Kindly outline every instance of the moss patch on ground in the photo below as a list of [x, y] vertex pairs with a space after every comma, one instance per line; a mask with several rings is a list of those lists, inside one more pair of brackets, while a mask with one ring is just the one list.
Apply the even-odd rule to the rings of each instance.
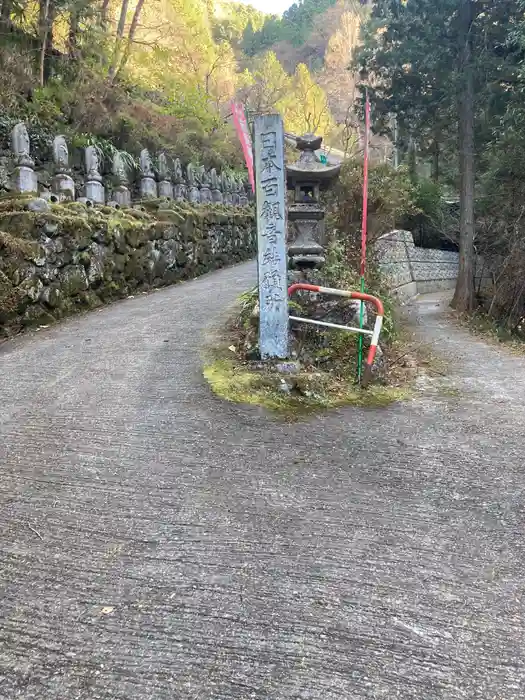
[[[387, 406], [394, 402], [408, 399], [412, 395], [409, 387], [374, 385], [362, 390], [353, 381], [346, 382], [326, 374], [305, 371], [293, 376], [288, 375], [284, 376], [275, 371], [257, 369], [222, 357], [207, 361], [203, 371], [204, 375], [214, 393], [220, 398], [236, 403], [261, 406], [287, 418], [296, 419], [319, 411], [347, 406], [378, 408]], [[284, 391], [280, 388], [284, 384], [292, 383], [292, 389]]]
[[[235, 403], [260, 406], [286, 419], [295, 420], [316, 412], [348, 406], [367, 408], [382, 408], [398, 401], [408, 400], [412, 395], [412, 381], [417, 374], [418, 360], [406, 334], [400, 333], [396, 340], [390, 339], [388, 350], [383, 353], [381, 371], [374, 374], [372, 382], [365, 388], [359, 386], [356, 380], [357, 336], [344, 333], [344, 345], [339, 333], [324, 338], [322, 352], [318, 353], [319, 341], [308, 327], [307, 335], [301, 337], [301, 353], [298, 359], [290, 363], [264, 362], [252, 356], [256, 339], [258, 321], [251, 312], [253, 301], [249, 302], [251, 292], [241, 296], [239, 303], [222, 329], [210, 337], [205, 350], [203, 374], [214, 394], [220, 398]], [[298, 347], [292, 331], [290, 345]]]

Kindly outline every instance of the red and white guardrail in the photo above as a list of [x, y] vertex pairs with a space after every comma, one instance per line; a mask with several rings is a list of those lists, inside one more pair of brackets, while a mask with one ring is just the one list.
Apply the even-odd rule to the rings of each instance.
[[369, 371], [373, 364], [376, 353], [383, 321], [384, 309], [381, 300], [374, 296], [364, 293], [325, 287], [304, 283], [294, 283], [288, 289], [288, 296], [291, 296], [295, 291], [302, 290], [322, 294], [340, 296], [374, 304], [377, 314], [373, 330], [364, 329], [321, 321], [314, 319], [309, 319], [301, 317], [289, 316], [290, 320], [331, 328], [338, 329], [371, 336], [371, 343], [365, 365], [365, 369]]

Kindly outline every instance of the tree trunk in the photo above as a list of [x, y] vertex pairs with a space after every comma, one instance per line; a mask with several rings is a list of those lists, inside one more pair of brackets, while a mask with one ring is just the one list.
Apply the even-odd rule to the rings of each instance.
[[474, 182], [475, 178], [474, 153], [474, 81], [472, 55], [472, 41], [471, 32], [473, 16], [472, 0], [462, 0], [459, 12], [460, 26], [460, 68], [463, 79], [460, 83], [459, 104], [459, 159], [460, 181], [460, 238], [459, 269], [455, 292], [451, 305], [459, 311], [468, 312], [474, 308], [474, 235], [475, 231], [474, 210]]
[[114, 49], [111, 63], [108, 74], [110, 80], [113, 80], [116, 74], [119, 59], [121, 52], [125, 27], [129, 0], [122, 0], [121, 8]]
[[127, 43], [118, 68], [115, 73], [114, 77], [116, 77], [125, 66], [129, 58], [131, 51], [132, 44], [133, 44], [141, 13], [145, 0], [138, 0], [133, 16], [128, 35]]
[[3, 28], [8, 27], [11, 23], [10, 17], [12, 9], [13, 4], [13, 0], [2, 0], [1, 10], [0, 15], [0, 23]]
[[432, 170], [431, 177], [433, 182], [439, 183], [439, 176], [440, 148], [439, 141], [436, 139], [433, 144], [432, 159]]
[[110, 0], [103, 0], [101, 10], [100, 21], [103, 28], [106, 28], [108, 23], [108, 15]]
[[78, 57], [78, 15], [75, 10], [71, 10], [70, 16], [70, 20], [68, 34], [68, 54], [70, 58], [74, 59]]
[[416, 144], [412, 136], [409, 140], [408, 151], [408, 169], [409, 175], [411, 182], [415, 184], [417, 181], [417, 149]]
[[39, 26], [40, 44], [39, 67], [39, 83], [40, 87], [44, 86], [47, 80], [49, 72], [47, 65], [48, 61], [50, 25], [51, 5], [50, 0], [40, 0], [39, 9]]

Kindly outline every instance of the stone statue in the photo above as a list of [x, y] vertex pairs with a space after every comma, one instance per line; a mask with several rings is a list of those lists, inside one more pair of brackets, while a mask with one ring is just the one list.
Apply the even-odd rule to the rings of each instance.
[[115, 151], [113, 156], [112, 165], [112, 173], [116, 184], [119, 185], [128, 183], [127, 170], [122, 155], [119, 151]]
[[231, 175], [230, 180], [230, 188], [232, 195], [232, 205], [238, 206], [240, 202], [239, 201], [238, 182], [235, 175]]
[[215, 189], [221, 190], [221, 185], [219, 177], [215, 168], [212, 168], [209, 173], [209, 177], [211, 188], [212, 190]]
[[128, 172], [122, 155], [119, 151], [115, 151], [113, 155], [112, 166], [112, 173], [115, 186], [113, 192], [114, 201], [121, 207], [129, 207], [131, 204], [131, 195], [128, 186]]
[[85, 186], [85, 198], [91, 201], [95, 204], [105, 204], [105, 191], [102, 182], [102, 177], [100, 173], [100, 159], [98, 149], [94, 146], [88, 146], [85, 150], [85, 167], [86, 171]]
[[187, 167], [187, 177], [189, 190], [188, 197], [190, 202], [195, 204], [200, 203], [201, 199], [198, 184], [198, 169], [190, 162]]
[[174, 195], [173, 190], [173, 186], [171, 180], [171, 175], [168, 158], [164, 152], [161, 152], [158, 157], [158, 169], [159, 177], [158, 192], [160, 197], [164, 197], [172, 200]]
[[188, 165], [186, 170], [187, 180], [189, 187], [195, 187], [197, 184], [196, 173], [196, 169], [194, 165], [190, 162]]
[[210, 172], [210, 177], [211, 191], [212, 201], [219, 204], [223, 203], [223, 195], [221, 191], [221, 182], [214, 167]]
[[140, 154], [140, 167], [141, 175], [140, 190], [141, 198], [146, 199], [156, 198], [158, 196], [157, 191], [157, 185], [155, 180], [155, 176], [151, 158], [148, 149], [143, 149]]
[[14, 126], [11, 137], [12, 150], [16, 160], [17, 165], [27, 165], [31, 167], [35, 164], [30, 155], [30, 141], [26, 126], [22, 121]]
[[30, 142], [26, 126], [22, 121], [13, 128], [11, 135], [11, 146], [14, 157], [15, 167], [12, 174], [12, 186], [15, 192], [38, 192], [38, 187], [37, 175], [34, 170], [34, 162], [30, 155]]
[[173, 165], [173, 182], [176, 184], [183, 184], [184, 180], [182, 168], [181, 163], [179, 158], [175, 158]]
[[69, 170], [69, 154], [66, 140], [63, 135], [59, 135], [53, 139], [53, 156], [55, 167], [57, 171], [65, 171]]
[[158, 156], [158, 172], [160, 180], [169, 179], [169, 170], [168, 159], [165, 153], [161, 152]]
[[210, 189], [210, 180], [209, 175], [203, 165], [199, 169], [200, 190], [201, 202], [204, 203], [210, 203], [212, 200], [212, 195]]
[[228, 175], [223, 171], [221, 174], [221, 179], [223, 196], [223, 200], [225, 204], [231, 205], [232, 203], [231, 184]]
[[91, 179], [95, 179], [101, 182], [100, 167], [100, 161], [98, 151], [95, 146], [88, 146], [85, 150], [85, 165], [87, 176]]
[[69, 162], [69, 154], [66, 140], [64, 136], [60, 135], [53, 139], [53, 157], [55, 172], [51, 185], [52, 191], [58, 196], [59, 200], [70, 200], [74, 201], [75, 197], [75, 183], [70, 175]]
[[255, 196], [249, 176], [246, 176], [245, 181], [245, 187], [247, 194], [249, 203], [253, 202], [255, 200]]
[[140, 168], [142, 176], [145, 177], [154, 178], [154, 173], [152, 161], [151, 157], [147, 149], [143, 149], [140, 153]]
[[183, 175], [181, 163], [179, 158], [176, 158], [173, 163], [173, 168], [172, 179], [174, 183], [174, 199], [177, 201], [185, 201], [186, 199], [187, 190]]
[[239, 199], [240, 206], [249, 206], [249, 200], [247, 192], [248, 192], [248, 186], [246, 178], [243, 175], [239, 181], [239, 189], [240, 201]]

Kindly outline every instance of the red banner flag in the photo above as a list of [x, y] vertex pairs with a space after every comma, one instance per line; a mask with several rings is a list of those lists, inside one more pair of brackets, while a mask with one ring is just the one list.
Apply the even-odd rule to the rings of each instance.
[[232, 103], [232, 111], [235, 127], [242, 147], [252, 189], [255, 193], [254, 169], [253, 152], [251, 135], [249, 129], [243, 104]]

